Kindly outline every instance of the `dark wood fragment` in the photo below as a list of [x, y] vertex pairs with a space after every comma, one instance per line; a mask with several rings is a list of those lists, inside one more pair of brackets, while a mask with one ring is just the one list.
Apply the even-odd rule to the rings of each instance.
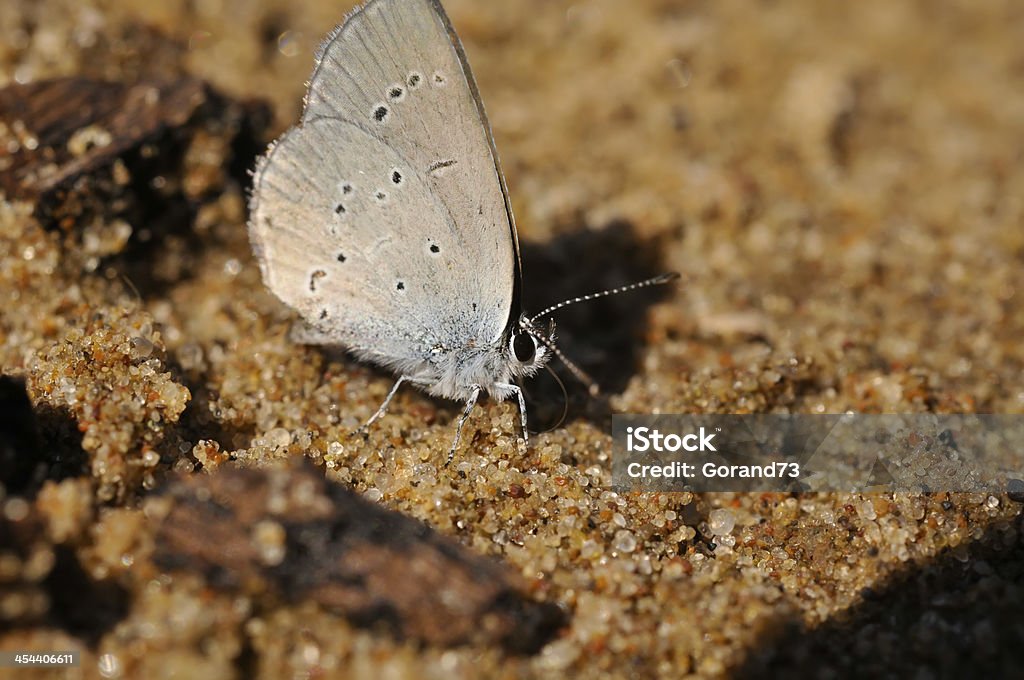
[[168, 81], [112, 82], [79, 77], [67, 77], [0, 88], [0, 189], [8, 198], [34, 202], [36, 217], [45, 225], [71, 231], [78, 225], [87, 225], [94, 216], [123, 218], [137, 228], [151, 228], [154, 217], [170, 214], [188, 217], [189, 206], [223, 190], [223, 183], [190, 180], [189, 147], [200, 136], [223, 138], [224, 157], [215, 161], [224, 178], [244, 182], [245, 174], [260, 146], [258, 139], [269, 118], [269, 110], [262, 104], [236, 102], [215, 92], [204, 82], [187, 76]]
[[[496, 643], [513, 653], [533, 653], [546, 643], [566, 621], [560, 606], [530, 600], [517, 576], [504, 565], [473, 553], [417, 521], [369, 502], [342, 486], [325, 481], [320, 470], [308, 464], [298, 469], [251, 470], [222, 468], [212, 475], [188, 477], [170, 486], [154, 504], [163, 518], [157, 531], [154, 563], [166, 570], [203, 574], [212, 588], [243, 592], [289, 604], [307, 598], [361, 626], [385, 630], [395, 636], [443, 646], [471, 643]], [[283, 531], [282, 552], [275, 553], [258, 535]]]
[[[184, 126], [206, 97], [201, 81], [185, 79], [170, 84], [140, 83], [130, 86], [114, 82], [95, 81], [79, 78], [61, 78], [22, 85], [16, 84], [0, 90], [0, 118], [6, 126], [6, 151], [11, 154], [11, 163], [0, 175], [0, 186], [13, 198], [32, 200], [73, 183], [75, 179], [88, 171], [108, 164], [128, 150], [156, 137], [165, 129]], [[95, 134], [82, 133], [91, 129]]]

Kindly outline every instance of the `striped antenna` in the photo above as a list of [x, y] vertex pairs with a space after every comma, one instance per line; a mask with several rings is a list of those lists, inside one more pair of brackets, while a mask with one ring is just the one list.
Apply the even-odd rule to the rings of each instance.
[[[679, 272], [669, 272], [649, 279], [619, 287], [569, 299], [549, 307], [529, 319], [531, 323], [559, 309], [578, 303], [627, 292], [651, 286], [665, 284], [680, 278]], [[562, 356], [560, 352], [552, 346], [548, 345], [570, 369], [574, 374], [578, 371], [582, 373], [580, 369], [576, 368]], [[582, 382], [587, 383], [589, 379]]]
[[582, 369], [566, 357], [551, 340], [538, 330], [530, 327], [525, 327], [524, 330], [547, 347], [573, 374], [582, 383], [586, 385], [591, 396], [597, 396], [600, 391], [599, 387], [595, 381]]

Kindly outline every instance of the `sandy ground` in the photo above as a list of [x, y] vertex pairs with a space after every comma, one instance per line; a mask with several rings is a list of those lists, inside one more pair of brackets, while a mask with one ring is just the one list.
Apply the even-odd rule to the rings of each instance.
[[[518, 451], [514, 406], [485, 402], [467, 423], [468, 440], [449, 469], [442, 466], [460, 407], [405, 390], [365, 441], [346, 434], [377, 408], [392, 380], [365, 365], [287, 340], [292, 314], [264, 289], [245, 234], [246, 167], [258, 147], [296, 121], [316, 42], [345, 14], [346, 2], [86, 2], [10, 0], [0, 15], [0, 84], [9, 88], [63, 75], [130, 83], [200, 78], [217, 91], [188, 123], [167, 122], [152, 133], [191, 128], [173, 163], [107, 168], [104, 200], [63, 219], [11, 191], [0, 205], [0, 372], [20, 380], [4, 384], [6, 467], [0, 533], [0, 648], [79, 649], [84, 663], [71, 677], [641, 677], [878, 674], [918, 678], [1009, 675], [1020, 666], [1024, 641], [1020, 501], [1002, 495], [614, 494], [610, 486], [611, 412], [1021, 412], [1024, 408], [1024, 304], [1024, 8], [1013, 1], [924, 3], [522, 1], [505, 3], [452, 0], [445, 4], [467, 48], [494, 130], [524, 245], [526, 299], [530, 308], [672, 268], [686, 277], [673, 291], [605, 301], [563, 316], [561, 348], [599, 378], [606, 395], [593, 401], [569, 378], [569, 419]], [[450, 645], [397, 637], [359, 625], [312, 600], [274, 600], [153, 559], [157, 524], [149, 495], [174, 475], [185, 479], [307, 457], [328, 479], [507, 565], [531, 599], [560, 605], [568, 624], [535, 654], [514, 654], [486, 641]], [[554, 425], [562, 408], [557, 385], [539, 377], [530, 391], [534, 426]], [[5, 119], [0, 173], [8, 172], [33, 135]]]

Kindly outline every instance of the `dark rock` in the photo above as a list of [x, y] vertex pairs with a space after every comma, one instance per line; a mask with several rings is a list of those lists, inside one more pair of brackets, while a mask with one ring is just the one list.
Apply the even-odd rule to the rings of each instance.
[[1007, 494], [1010, 500], [1020, 503], [1024, 503], [1024, 480], [1014, 479], [1016, 478], [1007, 480]]

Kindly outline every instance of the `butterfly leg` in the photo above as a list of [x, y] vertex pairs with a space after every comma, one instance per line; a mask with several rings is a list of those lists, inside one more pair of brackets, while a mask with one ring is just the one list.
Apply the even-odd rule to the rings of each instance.
[[497, 384], [496, 387], [508, 390], [516, 395], [518, 402], [520, 414], [522, 437], [523, 442], [527, 449], [529, 445], [528, 439], [527, 418], [527, 414], [525, 400], [522, 388], [514, 384]]
[[478, 385], [472, 386], [472, 392], [457, 423], [455, 437], [447, 459], [446, 466], [450, 464], [453, 458], [460, 441], [462, 429], [464, 424], [471, 412], [477, 401], [482, 388]]
[[400, 376], [388, 394], [383, 402], [374, 414], [360, 427], [352, 433], [353, 435], [360, 434], [365, 434], [369, 427], [380, 418], [386, 414], [388, 406], [400, 387], [405, 382], [415, 382], [406, 376]]

